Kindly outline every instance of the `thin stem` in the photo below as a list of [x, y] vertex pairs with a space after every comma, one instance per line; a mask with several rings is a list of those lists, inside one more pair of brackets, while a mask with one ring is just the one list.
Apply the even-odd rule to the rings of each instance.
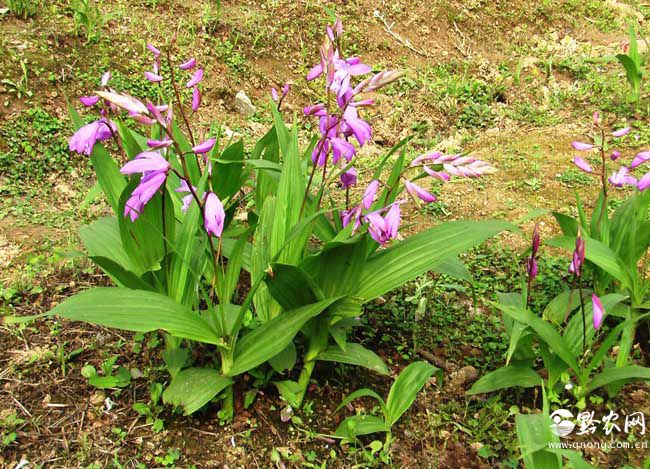
[[185, 113], [183, 108], [179, 90], [175, 78], [174, 68], [173, 66], [169, 50], [167, 50], [166, 55], [167, 60], [170, 71], [170, 76], [178, 107], [179, 107], [180, 113], [184, 121], [188, 131], [192, 145], [195, 146], [196, 144], [191, 128], [189, 121]]
[[312, 169], [308, 182], [303, 199], [301, 206], [299, 218], [301, 218], [304, 210], [305, 206], [309, 193], [310, 188], [314, 177], [317, 166], [314, 162]]
[[586, 319], [585, 308], [582, 289], [581, 281], [580, 277], [576, 274], [575, 280], [577, 284], [579, 293], [579, 297], [580, 301], [582, 318], [583, 332], [583, 357], [586, 351]]

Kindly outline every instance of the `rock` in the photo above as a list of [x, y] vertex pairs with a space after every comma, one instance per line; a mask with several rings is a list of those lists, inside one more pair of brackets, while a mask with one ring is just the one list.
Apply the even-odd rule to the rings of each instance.
[[236, 94], [234, 104], [237, 111], [242, 114], [249, 117], [255, 114], [256, 110], [250, 99], [242, 89]]
[[105, 393], [101, 391], [96, 391], [91, 395], [90, 402], [93, 406], [101, 406], [106, 398]]
[[478, 379], [478, 372], [472, 365], [468, 365], [453, 373], [450, 378], [450, 388], [454, 391], [462, 391], [465, 387], [469, 385]]

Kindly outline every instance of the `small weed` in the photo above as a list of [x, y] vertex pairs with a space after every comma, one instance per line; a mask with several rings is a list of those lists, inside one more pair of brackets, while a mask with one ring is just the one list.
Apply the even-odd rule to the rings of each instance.
[[566, 170], [560, 174], [556, 176], [556, 179], [564, 185], [570, 187], [578, 187], [587, 186], [591, 185], [593, 181], [591, 177], [579, 170], [574, 168], [566, 169]]
[[7, 0], [7, 5], [9, 9], [12, 13], [18, 17], [25, 19], [35, 16], [41, 6], [41, 0]]

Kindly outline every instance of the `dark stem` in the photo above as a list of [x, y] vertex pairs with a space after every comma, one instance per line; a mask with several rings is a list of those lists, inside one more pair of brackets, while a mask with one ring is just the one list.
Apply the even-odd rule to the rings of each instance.
[[583, 332], [583, 357], [586, 351], [586, 321], [585, 308], [582, 289], [581, 280], [577, 274], [575, 279], [578, 287], [582, 318]]
[[196, 144], [191, 128], [189, 121], [184, 111], [183, 106], [181, 100], [180, 93], [175, 79], [175, 75], [173, 66], [169, 50], [167, 50], [166, 55], [167, 60], [170, 71], [170, 76], [176, 99], [177, 104], [188, 131], [192, 145], [195, 146]]

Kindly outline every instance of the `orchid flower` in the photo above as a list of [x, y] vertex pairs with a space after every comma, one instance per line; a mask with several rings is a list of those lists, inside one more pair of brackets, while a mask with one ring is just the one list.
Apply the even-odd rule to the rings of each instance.
[[593, 321], [593, 326], [595, 330], [598, 330], [602, 325], [605, 315], [605, 311], [601, 301], [599, 297], [592, 293], [592, 299]]
[[581, 170], [586, 173], [593, 173], [593, 169], [583, 158], [576, 156], [573, 160], [574, 164]]
[[636, 185], [637, 179], [629, 174], [629, 169], [623, 165], [618, 172], [614, 172], [608, 179], [609, 182], [616, 187], [622, 187], [626, 185]]
[[572, 256], [572, 260], [568, 271], [573, 274], [577, 277], [581, 277], [582, 268], [585, 258], [585, 244], [579, 232], [576, 241], [575, 248]]
[[111, 121], [101, 118], [101, 119], [85, 125], [78, 129], [69, 140], [69, 149], [81, 154], [90, 155], [92, 152], [94, 145], [98, 142], [104, 141], [112, 137], [117, 131], [115, 124]]
[[365, 218], [369, 225], [368, 227], [368, 231], [370, 235], [375, 241], [381, 245], [385, 245], [392, 239], [396, 238], [401, 220], [400, 203], [402, 202], [395, 202], [390, 207], [384, 217], [379, 214], [386, 209], [384, 209], [367, 214]]
[[206, 197], [205, 202], [205, 215], [204, 228], [208, 234], [220, 238], [223, 231], [225, 219], [225, 214], [223, 206], [216, 194], [209, 192]]
[[419, 199], [426, 203], [436, 202], [437, 198], [435, 196], [416, 184], [410, 181], [406, 180], [404, 183], [407, 191], [414, 199]]
[[341, 183], [344, 188], [348, 188], [352, 186], [357, 184], [357, 172], [354, 167], [350, 167], [349, 169], [340, 176]]
[[165, 182], [170, 168], [170, 163], [159, 153], [155, 151], [145, 151], [136, 156], [134, 159], [126, 163], [120, 170], [121, 174], [130, 175], [137, 173], [142, 173], [142, 177], [140, 183], [134, 190], [125, 205], [124, 216], [129, 216], [132, 222], [136, 220], [146, 205]]

